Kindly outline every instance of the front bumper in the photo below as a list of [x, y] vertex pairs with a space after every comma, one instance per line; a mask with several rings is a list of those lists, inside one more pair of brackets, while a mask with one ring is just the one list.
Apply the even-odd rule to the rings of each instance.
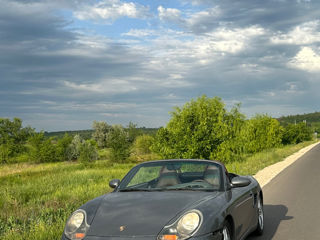
[[[156, 240], [157, 238], [157, 236], [144, 236], [126, 237], [101, 237], [91, 236], [87, 236], [83, 239], [86, 240]], [[204, 235], [199, 236], [195, 236], [188, 239], [189, 240], [222, 240], [222, 234], [219, 232], [217, 232], [213, 234], [212, 233]], [[70, 240], [67, 238], [63, 235], [61, 240]]]

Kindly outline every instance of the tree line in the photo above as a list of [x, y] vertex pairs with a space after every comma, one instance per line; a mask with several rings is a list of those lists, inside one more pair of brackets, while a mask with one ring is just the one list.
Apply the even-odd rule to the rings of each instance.
[[167, 126], [159, 129], [156, 136], [152, 149], [160, 154], [164, 158], [195, 158], [214, 159], [222, 161], [226, 163], [236, 161], [241, 161], [246, 155], [260, 152], [267, 149], [279, 147], [288, 144], [294, 144], [312, 139], [312, 130], [305, 123], [293, 124], [287, 124], [285, 127], [280, 125], [279, 121], [266, 114], [257, 114], [250, 119], [246, 119], [246, 116], [240, 112], [240, 104], [235, 105], [229, 112], [225, 105], [219, 97], [210, 98], [203, 96], [186, 103], [182, 108], [177, 107], [171, 114], [171, 118]]
[[255, 153], [289, 144], [294, 144], [312, 139], [312, 129], [306, 124], [302, 122], [296, 124], [289, 123], [282, 127], [278, 120], [266, 114], [258, 114], [248, 120], [240, 110], [240, 104], [235, 105], [232, 109], [228, 111], [223, 101], [219, 97], [210, 98], [203, 96], [186, 103], [183, 107], [176, 107], [171, 114], [171, 118], [167, 125], [157, 130], [156, 134], [147, 134], [137, 128], [135, 124], [131, 123], [126, 127], [119, 125], [110, 125], [105, 122], [94, 121], [92, 126], [93, 130], [90, 138], [84, 139], [77, 135], [73, 136], [66, 134], [62, 137], [46, 137], [43, 132], [36, 132], [30, 127], [22, 127], [22, 119], [14, 118], [13, 120], [0, 118], [0, 163], [19, 162], [29, 161], [34, 162], [78, 161], [88, 163], [106, 157], [101, 155], [106, 148], [109, 152], [108, 159], [115, 162], [141, 159], [142, 156], [155, 153], [160, 158], [194, 158], [215, 159], [226, 163], [236, 161], [241, 161], [246, 155]]
[[117, 162], [123, 162], [131, 155], [145, 153], [150, 153], [149, 149], [153, 138], [151, 135], [143, 134], [144, 129], [137, 129], [136, 124], [130, 123], [126, 128], [120, 125], [109, 125], [105, 122], [93, 121], [93, 130], [90, 138], [84, 138], [77, 134], [73, 136], [67, 133], [59, 137], [49, 137], [43, 132], [36, 132], [32, 127], [22, 127], [22, 119], [14, 118], [13, 120], [0, 118], [0, 163], [29, 162], [41, 163], [48, 162], [71, 161], [79, 161], [85, 163], [90, 163], [106, 156], [99, 156], [103, 149], [108, 149], [110, 152], [109, 156], [110, 160]]
[[279, 118], [278, 119], [281, 125], [285, 126], [289, 124], [295, 124], [303, 122], [309, 126], [314, 132], [320, 133], [320, 112], [315, 112], [313, 113], [301, 114], [295, 115], [283, 116]]

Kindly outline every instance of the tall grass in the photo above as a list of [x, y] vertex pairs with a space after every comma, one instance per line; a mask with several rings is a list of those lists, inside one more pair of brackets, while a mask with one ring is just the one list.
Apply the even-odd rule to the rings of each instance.
[[254, 154], [245, 156], [244, 161], [225, 164], [228, 171], [236, 173], [240, 175], [254, 175], [260, 170], [268, 166], [283, 160], [287, 157], [298, 151], [303, 148], [317, 141], [309, 141], [293, 145], [287, 145], [281, 148], [270, 149]]
[[70, 214], [81, 205], [91, 199], [110, 191], [108, 184], [109, 180], [116, 178], [122, 178], [125, 174], [134, 164], [112, 164], [107, 161], [99, 161], [92, 165], [86, 166], [76, 163], [53, 163], [37, 165], [22, 164], [22, 168], [19, 164], [1, 167], [0, 184], [0, 239], [60, 239], [64, 224]]
[[[28, 239], [43, 240], [51, 240], [60, 239], [65, 223], [69, 215], [80, 206], [89, 200], [111, 191], [108, 185], [109, 180], [116, 178], [122, 178], [131, 167], [136, 164], [131, 163], [119, 164], [112, 163], [106, 160], [102, 160], [86, 166], [78, 163], [70, 163], [66, 162], [60, 163], [32, 164], [24, 163], [0, 166], [0, 239], [7, 240], [24, 240]], [[253, 174], [264, 167], [279, 161], [311, 143], [310, 142], [262, 152], [251, 156], [247, 156], [245, 161], [238, 163], [228, 164], [227, 169], [231, 172], [245, 175], [248, 174]]]

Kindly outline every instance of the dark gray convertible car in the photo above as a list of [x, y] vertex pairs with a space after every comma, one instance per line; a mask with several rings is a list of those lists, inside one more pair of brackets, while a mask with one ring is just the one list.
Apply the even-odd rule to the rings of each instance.
[[186, 239], [195, 240], [242, 240], [252, 232], [262, 235], [264, 224], [263, 215], [263, 193], [258, 183], [252, 176], [239, 176], [228, 172], [223, 164], [215, 161], [203, 160], [162, 160], [142, 163], [132, 168], [122, 180], [112, 180], [109, 184], [114, 190], [113, 192], [94, 199], [86, 203], [73, 213], [66, 223], [62, 239], [111, 240], [182, 240]]

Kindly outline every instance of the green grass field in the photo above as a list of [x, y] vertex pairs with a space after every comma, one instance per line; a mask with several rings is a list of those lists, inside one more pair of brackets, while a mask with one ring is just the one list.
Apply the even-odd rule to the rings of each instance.
[[[108, 184], [109, 180], [116, 178], [122, 178], [131, 167], [136, 165], [132, 163], [122, 164], [113, 164], [106, 160], [101, 160], [87, 166], [77, 163], [71, 163], [67, 162], [61, 163], [35, 164], [25, 163], [0, 166], [0, 239], [7, 240], [27, 240], [25, 239], [49, 240], [60, 239], [64, 226], [66, 220], [71, 213], [80, 206], [87, 201], [110, 191]], [[253, 174], [264, 167], [279, 161], [313, 142], [307, 142], [300, 144], [267, 151], [247, 157], [245, 161], [239, 163], [227, 164], [228, 171], [244, 175], [249, 174]]]
[[287, 145], [281, 148], [266, 150], [262, 152], [251, 155], [246, 156], [244, 161], [240, 162], [230, 163], [232, 164], [225, 164], [228, 171], [236, 173], [242, 175], [254, 175], [260, 170], [268, 166], [283, 160], [287, 157], [298, 151], [303, 148], [316, 142], [317, 141], [310, 141], [292, 145]]
[[0, 169], [0, 232], [0, 239], [60, 239], [64, 224], [71, 212], [90, 199], [110, 191], [108, 184], [109, 180], [116, 178], [122, 178], [125, 174], [134, 164], [111, 164], [107, 161], [99, 161], [90, 166], [86, 166], [76, 163], [63, 163], [41, 164], [37, 165], [33, 164], [19, 164], [3, 166]]

